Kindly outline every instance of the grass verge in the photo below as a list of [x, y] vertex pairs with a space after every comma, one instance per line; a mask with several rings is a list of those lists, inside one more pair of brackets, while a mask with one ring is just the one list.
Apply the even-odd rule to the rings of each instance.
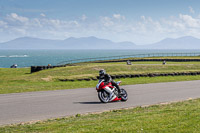
[[22, 133], [29, 132], [53, 133], [62, 132], [69, 132], [80, 133], [87, 132], [100, 133], [104, 132], [108, 133], [115, 132], [121, 132], [125, 133], [134, 132], [174, 132], [178, 133], [187, 132], [199, 132], [200, 126], [200, 99], [194, 99], [196, 100], [191, 100], [164, 105], [155, 105], [147, 107], [139, 107], [131, 109], [121, 110], [115, 110], [108, 112], [104, 112], [99, 114], [95, 114], [83, 115], [77, 114], [76, 116], [65, 118], [59, 118], [51, 120], [43, 121], [38, 122], [33, 124], [21, 124], [8, 126], [0, 127], [0, 133], [18, 132]]
[[[0, 94], [16, 93], [27, 92], [40, 91], [55, 90], [70, 89], [83, 88], [87, 88], [91, 87], [95, 88], [97, 81], [78, 81], [70, 82], [72, 81], [62, 82], [58, 81], [50, 82], [41, 81], [39, 82], [21, 81], [13, 81], [8, 83], [6, 82], [0, 82]], [[127, 85], [142, 84], [153, 83], [166, 82], [185, 81], [196, 80], [200, 80], [200, 75], [195, 75], [197, 76], [175, 76], [157, 77], [149, 77], [131, 78], [126, 78], [116, 79], [116, 81], [122, 81], [122, 84], [120, 85]]]

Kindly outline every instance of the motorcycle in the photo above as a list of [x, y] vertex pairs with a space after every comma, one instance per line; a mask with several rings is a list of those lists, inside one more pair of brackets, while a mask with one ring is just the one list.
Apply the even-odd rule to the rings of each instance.
[[[101, 102], [105, 103], [117, 101], [127, 101], [128, 97], [128, 95], [125, 89], [121, 88], [121, 92], [119, 95], [117, 88], [111, 85], [113, 84], [109, 83], [106, 83], [105, 85], [104, 80], [99, 80], [98, 84], [96, 85], [96, 89], [98, 93], [98, 97]], [[110, 93], [106, 91], [106, 89], [104, 88], [109, 87], [111, 89], [112, 93], [110, 95]], [[117, 83], [118, 87], [121, 83], [121, 81], [118, 81]]]

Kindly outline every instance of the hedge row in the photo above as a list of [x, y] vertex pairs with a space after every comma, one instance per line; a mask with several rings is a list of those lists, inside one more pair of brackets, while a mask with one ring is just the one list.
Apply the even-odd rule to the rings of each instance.
[[31, 73], [36, 72], [47, 69], [51, 69], [57, 67], [65, 67], [65, 65], [61, 65], [59, 66], [31, 66]]
[[[200, 75], [200, 71], [198, 72], [181, 72], [165, 73], [157, 73], [141, 74], [127, 74], [115, 75], [111, 75], [112, 79], [127, 78], [133, 78], [146, 77], [150, 77], [165, 76], [173, 76], [188, 75]], [[76, 79], [76, 81], [87, 81], [95, 80], [95, 81], [99, 79], [99, 76], [95, 77], [97, 78], [90, 78]], [[74, 79], [60, 79], [60, 81], [75, 81]]]

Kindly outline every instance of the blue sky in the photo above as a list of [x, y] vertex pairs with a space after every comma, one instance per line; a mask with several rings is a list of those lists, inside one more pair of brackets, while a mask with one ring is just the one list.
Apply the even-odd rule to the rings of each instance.
[[200, 1], [196, 0], [33, 0], [0, 0], [0, 42], [5, 42], [16, 38], [25, 36], [49, 39], [65, 39], [69, 37], [82, 37], [93, 36], [111, 40], [115, 42], [126, 41], [130, 41], [139, 44], [148, 44], [156, 42], [166, 38], [175, 38], [185, 36], [192, 36], [200, 38]]

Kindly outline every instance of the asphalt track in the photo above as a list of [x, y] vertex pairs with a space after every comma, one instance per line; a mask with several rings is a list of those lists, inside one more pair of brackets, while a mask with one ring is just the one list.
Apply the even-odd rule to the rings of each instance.
[[194, 81], [173, 82], [165, 83], [159, 83], [145, 84], [133, 85], [121, 86], [127, 90], [129, 98], [127, 102], [117, 102], [105, 104], [100, 103], [95, 88], [85, 88], [66, 90], [49, 91], [35, 92], [22, 93], [4, 94], [0, 94], [0, 125], [4, 125], [18, 123], [34, 121], [50, 119], [51, 118], [61, 117], [79, 114], [83, 114], [88, 113], [105, 111], [109, 110], [141, 106], [156, 104], [174, 101], [180, 101], [185, 100], [191, 98], [200, 98], [200, 80]]

